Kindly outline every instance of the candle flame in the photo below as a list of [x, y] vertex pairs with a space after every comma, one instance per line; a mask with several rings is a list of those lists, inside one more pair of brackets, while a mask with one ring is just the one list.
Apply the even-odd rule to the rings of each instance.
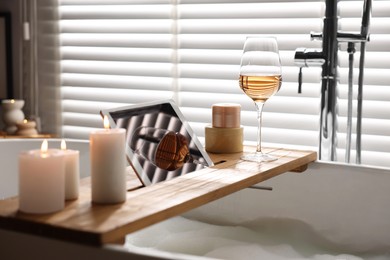
[[66, 150], [66, 143], [64, 139], [62, 139], [61, 144], [61, 150]]
[[109, 129], [110, 127], [108, 117], [105, 115], [103, 120], [104, 126], [105, 129]]
[[13, 99], [12, 98], [10, 102], [12, 103], [15, 103], [15, 100]]
[[47, 153], [48, 151], [48, 142], [46, 138], [42, 143], [41, 148], [41, 153]]
[[29, 121], [26, 119], [24, 119], [23, 122], [25, 124]]

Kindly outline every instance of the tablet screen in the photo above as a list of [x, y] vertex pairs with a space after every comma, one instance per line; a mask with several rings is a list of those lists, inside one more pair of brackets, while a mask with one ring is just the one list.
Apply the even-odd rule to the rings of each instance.
[[126, 148], [127, 158], [142, 183], [146, 186], [163, 181], [171, 179], [175, 177], [207, 167], [212, 166], [212, 162], [177, 106], [172, 100], [141, 104], [101, 111], [102, 115], [107, 115], [109, 119], [112, 128], [122, 128], [126, 129]]

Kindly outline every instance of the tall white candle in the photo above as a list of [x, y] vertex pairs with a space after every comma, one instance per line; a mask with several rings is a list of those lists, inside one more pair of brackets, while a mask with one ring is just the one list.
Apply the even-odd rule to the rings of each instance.
[[41, 150], [34, 150], [23, 152], [19, 154], [19, 210], [28, 213], [42, 214], [55, 212], [63, 209], [65, 204], [64, 201], [64, 181], [65, 177], [64, 170], [65, 165], [64, 154], [60, 149], [48, 149], [48, 145], [47, 140], [44, 140], [42, 144]]
[[66, 148], [66, 144], [65, 140], [61, 140], [61, 149], [65, 154], [65, 200], [70, 200], [77, 199], [79, 195], [79, 181], [80, 177], [79, 162], [79, 151], [75, 150], [71, 150]]
[[125, 129], [109, 129], [108, 119], [105, 116], [104, 121], [104, 125], [105, 129], [92, 132], [90, 135], [90, 150], [92, 193], [92, 201], [95, 203], [109, 204], [114, 203], [120, 203], [126, 201], [126, 172], [125, 137]]

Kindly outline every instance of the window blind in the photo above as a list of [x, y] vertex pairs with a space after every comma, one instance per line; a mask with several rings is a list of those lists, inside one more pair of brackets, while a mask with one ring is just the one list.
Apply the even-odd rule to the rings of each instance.
[[[263, 142], [264, 146], [295, 147], [317, 149], [318, 141], [320, 94], [320, 68], [303, 68], [303, 94], [297, 94], [298, 67], [294, 65], [295, 49], [299, 47], [321, 48], [321, 42], [310, 40], [310, 31], [321, 32], [325, 7], [323, 1], [294, 1], [184, 0], [178, 1], [158, 0], [61, 0], [59, 4], [60, 30], [62, 129], [63, 137], [87, 139], [91, 130], [102, 126], [99, 114], [100, 109], [113, 108], [153, 100], [172, 98], [176, 101], [200, 140], [204, 138], [204, 127], [211, 122], [211, 105], [220, 102], [233, 102], [241, 104], [245, 138], [248, 143], [256, 141], [256, 114], [254, 104], [238, 87], [238, 73], [243, 44], [247, 35], [270, 35], [277, 36], [283, 68], [283, 83], [280, 91], [265, 104], [263, 118]], [[371, 40], [367, 45], [363, 111], [362, 163], [389, 167], [390, 137], [390, 62], [390, 1], [377, 1], [373, 2], [373, 16], [371, 24]], [[338, 150], [339, 160], [343, 162], [346, 135], [348, 55], [346, 51], [346, 44], [340, 44], [339, 87]], [[363, 1], [339, 1], [340, 15], [339, 28], [346, 31], [359, 31]], [[355, 83], [357, 87], [359, 52], [356, 52], [354, 65]], [[355, 100], [357, 91], [355, 86]]]

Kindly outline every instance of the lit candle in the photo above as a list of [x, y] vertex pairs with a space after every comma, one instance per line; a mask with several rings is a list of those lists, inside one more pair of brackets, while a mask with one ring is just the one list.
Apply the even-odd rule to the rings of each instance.
[[23, 212], [41, 214], [55, 212], [64, 209], [64, 181], [65, 177], [64, 170], [65, 166], [64, 153], [58, 149], [48, 149], [48, 144], [47, 140], [44, 140], [40, 150], [34, 150], [21, 152], [19, 156], [19, 210]]
[[79, 169], [79, 151], [75, 150], [71, 150], [66, 148], [66, 144], [65, 140], [61, 140], [61, 149], [65, 154], [65, 200], [70, 200], [77, 199], [79, 195], [79, 180], [80, 176]]
[[126, 176], [125, 171], [126, 167], [125, 146], [125, 129], [109, 129], [108, 117], [104, 117], [104, 130], [95, 131], [90, 134], [90, 157], [91, 163], [92, 201], [96, 203], [108, 204], [124, 202], [126, 199]]

